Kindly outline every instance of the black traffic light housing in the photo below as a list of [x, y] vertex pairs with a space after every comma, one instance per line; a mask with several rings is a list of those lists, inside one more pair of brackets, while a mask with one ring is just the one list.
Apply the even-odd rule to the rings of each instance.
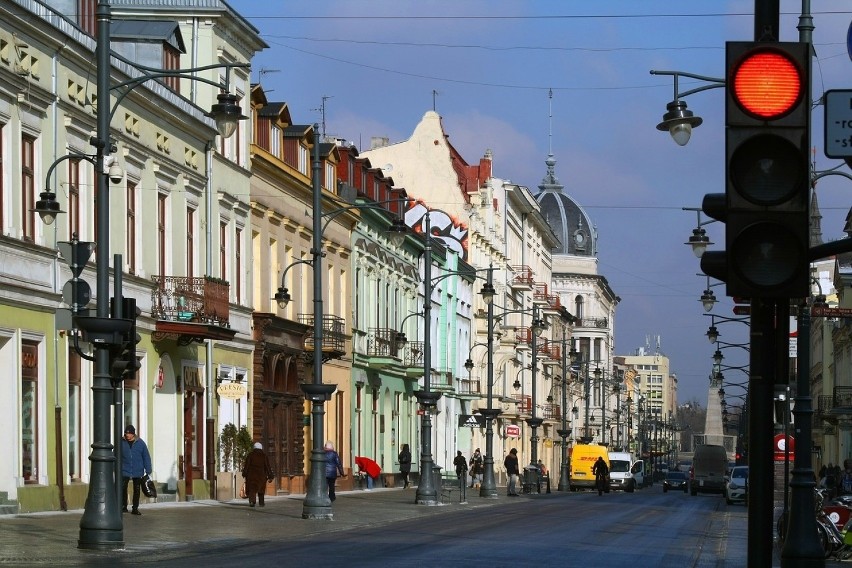
[[142, 340], [137, 331], [137, 319], [141, 312], [136, 306], [135, 298], [120, 297], [120, 317], [132, 321], [129, 330], [123, 335], [122, 342], [111, 349], [111, 376], [113, 380], [118, 381], [133, 377], [141, 367], [136, 354], [136, 345]]
[[808, 250], [809, 246], [810, 98], [810, 47], [804, 43], [778, 42], [727, 42], [726, 49], [726, 188], [723, 202], [720, 194], [705, 195], [703, 209], [709, 216], [726, 223], [726, 251], [705, 253], [701, 261], [702, 270], [708, 275], [727, 282], [727, 296], [786, 298], [807, 296], [809, 279]]

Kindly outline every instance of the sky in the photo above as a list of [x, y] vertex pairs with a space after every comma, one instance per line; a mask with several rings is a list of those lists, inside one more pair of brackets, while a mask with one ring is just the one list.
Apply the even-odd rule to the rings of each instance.
[[[678, 146], [667, 133], [655, 130], [675, 92], [671, 76], [650, 75], [651, 70], [675, 71], [720, 78], [725, 74], [725, 42], [753, 40], [754, 1], [693, 0], [687, 3], [661, 0], [592, 2], [527, 0], [327, 0], [323, 2], [266, 2], [231, 0], [227, 3], [258, 29], [269, 47], [254, 58], [251, 81], [261, 83], [270, 101], [286, 101], [295, 123], [322, 123], [326, 134], [345, 139], [366, 151], [373, 136], [388, 137], [392, 143], [407, 139], [426, 111], [437, 110], [450, 140], [468, 163], [474, 164], [490, 149], [493, 153], [493, 175], [536, 190], [546, 172], [545, 159], [552, 150], [563, 190], [587, 211], [598, 231], [599, 271], [621, 299], [616, 311], [614, 355], [629, 355], [641, 348], [659, 349], [678, 378], [679, 403], [696, 400], [706, 407], [714, 347], [705, 336], [711, 321], [698, 301], [708, 282], [690, 248], [684, 244], [696, 226], [703, 194], [724, 192], [724, 92], [715, 88], [685, 97], [689, 109], [705, 120], [685, 147]], [[814, 23], [813, 99], [818, 100], [827, 89], [852, 89], [852, 63], [846, 42], [852, 14], [849, 0], [814, 0], [810, 2]], [[817, 185], [824, 241], [842, 238], [845, 217], [852, 204], [850, 179], [832, 175], [822, 178]], [[812, 141], [816, 172], [845, 164], [823, 155], [824, 106], [814, 106]], [[781, 0], [781, 41], [797, 41], [802, 1]], [[748, 326], [716, 319], [721, 341], [730, 344], [748, 343]], [[722, 285], [710, 287], [719, 301], [711, 313], [731, 319], [733, 304]], [[723, 344], [724, 365], [736, 367], [747, 363], [747, 349]], [[719, 222], [704, 225], [717, 251], [724, 248], [724, 228]], [[706, 84], [692, 79], [680, 78], [680, 92]], [[732, 382], [745, 382], [746, 374], [733, 369], [724, 374]]]

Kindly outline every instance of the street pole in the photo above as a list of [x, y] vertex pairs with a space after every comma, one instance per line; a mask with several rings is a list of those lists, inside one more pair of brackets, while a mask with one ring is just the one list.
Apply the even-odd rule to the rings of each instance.
[[586, 369], [584, 381], [585, 404], [584, 419], [584, 442], [591, 443], [592, 439], [589, 429], [590, 397], [590, 371], [589, 367], [590, 361], [585, 362]]
[[818, 540], [817, 524], [815, 516], [811, 513], [815, 507], [813, 488], [815, 484], [811, 461], [813, 412], [809, 378], [810, 364], [810, 346], [811, 310], [808, 304], [800, 306], [798, 322], [797, 363], [797, 390], [793, 413], [795, 428], [794, 467], [790, 484], [791, 490], [790, 510], [781, 557], [781, 568], [821, 568], [825, 566], [823, 549]]
[[567, 424], [566, 414], [567, 410], [567, 380], [568, 372], [566, 356], [566, 348], [567, 344], [564, 330], [563, 332], [561, 361], [562, 373], [562, 390], [561, 403], [562, 417], [561, 428], [556, 432], [562, 439], [560, 476], [557, 488], [557, 491], [565, 492], [570, 490], [570, 486], [568, 456], [567, 439], [570, 434]]
[[[117, 468], [110, 437], [112, 387], [109, 360], [109, 346], [102, 342], [93, 342], [95, 365], [92, 384], [93, 436], [89, 489], [80, 525], [78, 548], [108, 550], [124, 547], [123, 524], [114, 487], [121, 469]], [[93, 141], [96, 151], [95, 164], [96, 192], [96, 222], [98, 241], [96, 255], [96, 314], [99, 319], [110, 318], [109, 305], [110, 298], [109, 287], [109, 192], [107, 176], [104, 172], [104, 150], [109, 146], [110, 88], [110, 32], [111, 10], [108, 2], [99, 0], [96, 8], [97, 26], [96, 62], [97, 66], [96, 137]]]
[[312, 171], [313, 207], [313, 241], [312, 252], [314, 321], [313, 330], [313, 382], [300, 384], [307, 400], [311, 400], [311, 429], [312, 443], [310, 476], [303, 506], [302, 519], [310, 519], [333, 520], [333, 514], [325, 477], [326, 459], [323, 443], [324, 429], [324, 404], [335, 390], [337, 386], [322, 384], [323, 342], [322, 227], [322, 202], [319, 128], [318, 124], [314, 124], [314, 141]]
[[[494, 468], [493, 443], [493, 423], [502, 410], [493, 408], [493, 378], [494, 373], [493, 358], [493, 347], [494, 339], [493, 326], [494, 322], [493, 301], [489, 301], [487, 305], [487, 323], [488, 327], [487, 340], [487, 408], [479, 412], [484, 415], [486, 422], [486, 450], [484, 462], [485, 469], [480, 490], [480, 497], [496, 499], [498, 496]], [[493, 290], [493, 265], [488, 267], [486, 286], [489, 290]]]
[[606, 446], [608, 445], [606, 434], [607, 432], [606, 410], [608, 395], [606, 384], [605, 375], [601, 375], [600, 381], [601, 403], [602, 414], [601, 419], [601, 445]]
[[431, 413], [436, 408], [440, 393], [432, 393], [430, 384], [431, 380], [431, 297], [432, 293], [431, 270], [432, 259], [431, 248], [431, 228], [429, 211], [427, 210], [424, 221], [424, 233], [425, 237], [424, 254], [424, 370], [423, 389], [414, 393], [421, 407], [421, 463], [420, 478], [415, 496], [415, 504], [432, 505], [437, 505], [437, 492], [433, 477], [433, 466], [431, 448]]
[[531, 457], [527, 480], [527, 487], [532, 487], [533, 480], [537, 478], [537, 462], [538, 458], [537, 447], [538, 439], [537, 430], [544, 420], [536, 417], [536, 392], [537, 370], [537, 337], [540, 324], [538, 316], [538, 308], [535, 304], [533, 307], [531, 328], [532, 336], [531, 340], [532, 354], [532, 374], [531, 397], [531, 414], [530, 418], [526, 420], [531, 429], [531, 449], [530, 453]]

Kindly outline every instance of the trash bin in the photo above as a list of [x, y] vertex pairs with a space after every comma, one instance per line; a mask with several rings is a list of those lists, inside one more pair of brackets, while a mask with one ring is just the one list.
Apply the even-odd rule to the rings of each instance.
[[525, 494], [530, 494], [534, 492], [540, 493], [540, 472], [538, 467], [532, 466], [524, 467], [524, 473], [522, 491]]
[[433, 464], [432, 468], [433, 474], [434, 483], [436, 490], [440, 490], [442, 486], [442, 468]]

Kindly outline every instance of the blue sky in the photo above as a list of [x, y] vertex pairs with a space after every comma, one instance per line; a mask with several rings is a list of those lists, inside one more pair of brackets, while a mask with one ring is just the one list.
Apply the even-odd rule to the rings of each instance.
[[[697, 399], [705, 406], [714, 348], [704, 335], [710, 323], [698, 299], [708, 283], [686, 242], [698, 218], [683, 207], [699, 207], [704, 194], [724, 191], [724, 97], [718, 88], [685, 98], [689, 108], [705, 120], [683, 148], [655, 128], [673, 95], [672, 78], [650, 75], [650, 69], [687, 72], [714, 77], [724, 76], [725, 41], [750, 41], [753, 34], [753, 1], [694, 0], [690, 2], [625, 0], [604, 2], [489, 0], [331, 0], [323, 2], [264, 2], [232, 0], [228, 3], [258, 29], [269, 47], [253, 62], [252, 81], [262, 83], [270, 100], [287, 102], [295, 122], [319, 122], [325, 96], [325, 131], [368, 150], [371, 136], [384, 136], [396, 141], [407, 139], [425, 112], [435, 107], [452, 142], [469, 163], [476, 163], [488, 148], [494, 153], [494, 175], [536, 190], [543, 177], [551, 140], [550, 103], [552, 107], [552, 150], [557, 160], [556, 172], [567, 193], [588, 211], [599, 232], [599, 269], [621, 298], [616, 317], [615, 354], [629, 354], [649, 343], [668, 356], [679, 381], [679, 402]], [[852, 16], [849, 0], [813, 0], [811, 8], [815, 25], [814, 100], [828, 89], [852, 88], [852, 64], [847, 48], [847, 33]], [[850, 180], [829, 175], [817, 185], [825, 241], [840, 238], [846, 214], [852, 204]], [[802, 2], [781, 1], [781, 41], [798, 41], [797, 24]], [[816, 106], [813, 115], [813, 142], [817, 171], [838, 165], [823, 155], [823, 106]], [[717, 325], [724, 342], [747, 342], [747, 326], [732, 323]], [[712, 288], [720, 301], [712, 313], [732, 317], [732, 304], [720, 286]], [[725, 349], [725, 364], [741, 365], [748, 359], [744, 349]], [[721, 224], [705, 226], [718, 249], [725, 240]], [[700, 85], [683, 78], [681, 91]]]

